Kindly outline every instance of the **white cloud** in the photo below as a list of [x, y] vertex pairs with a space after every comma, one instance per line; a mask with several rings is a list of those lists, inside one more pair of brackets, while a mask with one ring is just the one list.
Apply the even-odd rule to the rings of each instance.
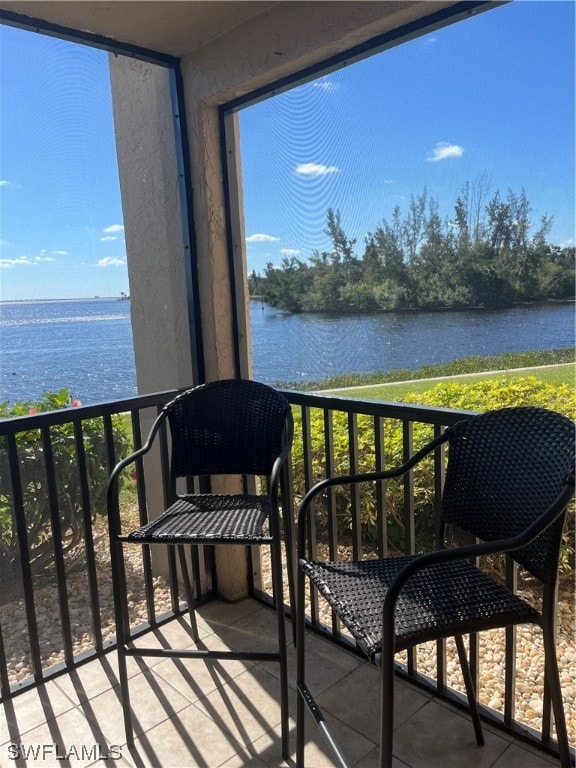
[[266, 234], [260, 233], [256, 233], [246, 238], [246, 242], [269, 242], [278, 241], [280, 238]]
[[296, 249], [291, 249], [285, 248], [287, 249], [282, 249], [281, 248], [280, 253], [285, 256], [296, 256], [300, 254], [300, 250]]
[[51, 252], [55, 255], [64, 256], [68, 255], [68, 252], [64, 250], [56, 250]]
[[574, 247], [575, 243], [574, 239], [573, 238], [569, 238], [569, 239], [559, 242], [558, 245], [562, 248], [570, 248]]
[[0, 187], [10, 186], [10, 182], [7, 180], [0, 180]]
[[336, 166], [327, 166], [322, 164], [308, 163], [304, 163], [297, 166], [296, 171], [297, 174], [310, 177], [316, 177], [340, 172], [340, 169]]
[[0, 259], [0, 267], [5, 268], [13, 268], [17, 266], [26, 265], [31, 265], [32, 261], [27, 257], [20, 257], [16, 259]]
[[0, 267], [10, 269], [21, 266], [33, 266], [42, 263], [49, 263], [54, 261], [53, 257], [42, 256], [31, 257], [23, 256], [13, 259], [0, 259]]
[[112, 266], [122, 266], [126, 264], [126, 261], [123, 259], [109, 257], [98, 260], [97, 266], [104, 268]]
[[118, 238], [116, 236], [108, 235], [107, 236], [101, 237], [101, 241], [116, 241]]
[[460, 158], [464, 153], [464, 148], [461, 146], [444, 142], [438, 142], [432, 151], [427, 152], [427, 159], [430, 163], [452, 158]]
[[114, 224], [107, 227], [102, 231], [105, 233], [110, 233], [123, 232], [124, 230], [124, 225], [120, 224]]

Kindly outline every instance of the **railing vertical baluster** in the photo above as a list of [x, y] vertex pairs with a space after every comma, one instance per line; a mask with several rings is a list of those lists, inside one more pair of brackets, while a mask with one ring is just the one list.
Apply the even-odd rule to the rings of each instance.
[[[159, 434], [160, 455], [164, 504], [165, 508], [169, 505], [170, 495], [169, 460], [169, 450], [166, 423], [161, 426]], [[167, 547], [168, 567], [168, 582], [170, 589], [172, 611], [175, 613], [179, 612], [179, 596], [178, 577], [175, 551], [175, 547], [172, 544]], [[214, 568], [213, 574], [216, 578], [216, 572]]]
[[[108, 469], [109, 474], [116, 464], [116, 451], [114, 441], [114, 436], [111, 414], [104, 414], [103, 419], [103, 424], [105, 440]], [[124, 558], [122, 557], [118, 559], [119, 572], [118, 575], [120, 584], [119, 591], [126, 596], [126, 573], [125, 569]], [[121, 608], [123, 615], [122, 622], [125, 628], [130, 627], [127, 599], [123, 599]], [[119, 519], [119, 524], [120, 532], [122, 529], [122, 521], [120, 516], [118, 492], [117, 490], [116, 504], [118, 505], [117, 512]], [[109, 553], [113, 558], [113, 551]]]
[[[403, 512], [404, 532], [404, 550], [405, 554], [414, 554], [415, 550], [414, 483], [413, 473], [411, 470], [404, 478]], [[411, 456], [413, 452], [413, 423], [410, 421], [404, 421], [402, 425], [403, 439], [403, 462], [407, 461]]]
[[[387, 530], [387, 516], [385, 490], [385, 481], [380, 481], [375, 484], [375, 499], [377, 519], [377, 551], [378, 557], [386, 557], [388, 553]], [[375, 471], [380, 471], [384, 469], [385, 465], [384, 442], [384, 426], [383, 419], [378, 416], [374, 416], [375, 467]]]
[[[353, 559], [361, 559], [362, 553], [362, 526], [361, 519], [360, 488], [358, 484], [354, 484], [351, 489], [352, 548]], [[357, 414], [350, 412], [348, 415], [348, 442], [349, 468], [350, 474], [354, 474], [358, 472], [358, 435]]]
[[102, 629], [96, 564], [94, 548], [90, 495], [82, 423], [81, 421], [74, 421], [74, 428], [75, 443], [79, 474], [82, 505], [83, 525], [85, 540], [85, 546], [88, 587], [94, 635], [94, 642], [97, 652], [103, 649]]
[[10, 691], [10, 686], [7, 667], [7, 660], [5, 650], [2, 628], [1, 621], [0, 623], [0, 691], [2, 695], [2, 698], [8, 698]]
[[[404, 550], [406, 554], [414, 554], [416, 546], [415, 537], [414, 477], [412, 470], [404, 476], [403, 483], [404, 494], [403, 509], [404, 535]], [[403, 441], [403, 462], [407, 461], [411, 456], [413, 452], [413, 425], [412, 421], [403, 421], [402, 425]], [[407, 657], [407, 664], [409, 675], [416, 675], [416, 665], [417, 653], [415, 648], [410, 648], [406, 651]]]
[[[516, 681], [516, 650], [517, 626], [508, 626], [505, 631], [505, 688], [504, 711], [504, 720], [507, 725], [511, 725], [514, 719], [515, 713]], [[506, 557], [506, 584], [511, 591], [517, 593], [517, 565], [510, 557]]]
[[[334, 560], [338, 559], [337, 515], [335, 491], [332, 487], [327, 490], [327, 526], [329, 555], [330, 559]], [[329, 409], [324, 409], [324, 439], [325, 461], [325, 476], [330, 478], [334, 473], [334, 434], [333, 411]], [[339, 621], [334, 613], [332, 613], [332, 631], [335, 638], [339, 631]]]
[[[550, 746], [552, 737], [552, 702], [550, 686], [546, 683], [547, 677], [545, 672], [544, 677], [543, 708], [541, 734], [541, 740], [542, 744]], [[557, 631], [558, 613], [556, 609], [548, 612], [547, 618], [549, 625], [551, 624], [553, 638], [557, 638]], [[550, 600], [549, 605], [557, 605], [558, 601], [558, 584], [556, 584], [553, 599]], [[544, 592], [550, 587], [545, 585]]]
[[61, 628], [64, 645], [64, 653], [66, 664], [71, 667], [73, 663], [73, 648], [71, 632], [67, 585], [64, 560], [61, 523], [56, 474], [50, 428], [42, 427], [42, 440], [47, 483], [47, 488], [50, 511], [52, 536], [59, 602], [59, 610], [61, 622]]
[[[438, 518], [445, 477], [445, 445], [441, 445], [434, 451], [434, 502], [435, 512]], [[436, 687], [439, 692], [445, 693], [447, 685], [446, 644], [446, 640], [442, 639], [437, 641], [436, 648]], [[442, 425], [434, 425], [434, 438], [439, 437], [444, 432]], [[436, 537], [438, 540], [438, 532], [436, 532]]]
[[479, 691], [480, 661], [480, 657], [479, 638], [478, 633], [469, 634], [469, 652], [470, 672], [475, 691]]
[[[154, 624], [156, 618], [152, 569], [150, 547], [144, 544], [142, 548], [143, 570], [147, 616], [149, 624]], [[137, 498], [140, 526], [148, 523], [147, 514], [147, 502], [143, 459], [140, 457], [135, 464]], [[142, 447], [142, 435], [141, 430], [140, 411], [134, 409], [131, 414], [131, 421], [134, 452]]]
[[307, 492], [314, 482], [313, 474], [312, 457], [313, 451], [312, 447], [311, 428], [310, 408], [302, 406], [301, 413], [303, 453], [304, 493]]
[[[330, 410], [324, 410], [324, 440], [325, 462], [325, 477], [331, 477], [334, 473], [334, 435], [333, 412]], [[329, 556], [332, 560], [337, 559], [337, 520], [336, 515], [335, 492], [331, 487], [327, 492], [327, 512], [328, 514], [327, 525]]]
[[42, 682], [42, 666], [39, 642], [37, 621], [35, 607], [27, 529], [17, 445], [15, 434], [8, 434], [8, 454], [12, 485], [12, 489], [16, 530], [19, 547], [23, 592], [30, 648], [32, 669], [34, 678], [37, 683]]
[[[404, 550], [406, 554], [411, 554], [415, 553], [416, 544], [415, 539], [415, 518], [414, 495], [414, 484], [413, 471], [410, 471], [404, 478], [404, 500], [403, 504], [404, 508], [403, 514], [404, 526]], [[403, 461], [407, 461], [413, 452], [413, 423], [410, 421], [403, 421], [402, 427], [403, 439]], [[409, 648], [406, 653], [408, 673], [413, 676], [416, 674], [417, 666], [417, 652], [415, 648]]]
[[[313, 451], [311, 431], [311, 417], [310, 408], [302, 406], [301, 410], [301, 414], [303, 450], [303, 466], [304, 482], [303, 495], [307, 492], [314, 482], [313, 471]], [[309, 583], [308, 585], [310, 605], [311, 620], [314, 625], [319, 623], [318, 606], [319, 602], [317, 592]], [[308, 550], [312, 557], [316, 557], [316, 532], [315, 517], [311, 515], [307, 533], [308, 543], [307, 541]]]

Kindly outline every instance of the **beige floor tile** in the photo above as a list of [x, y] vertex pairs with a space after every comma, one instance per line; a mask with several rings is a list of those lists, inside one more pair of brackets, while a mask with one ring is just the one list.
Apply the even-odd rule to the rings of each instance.
[[[363, 664], [316, 697], [320, 707], [349, 725], [371, 740], [378, 742], [380, 730], [380, 674], [377, 668], [369, 664]], [[414, 688], [397, 681], [395, 688], [395, 724], [397, 728], [431, 699]]]
[[479, 747], [476, 743], [472, 724], [468, 718], [435, 701], [429, 701], [395, 731], [394, 738], [394, 753], [401, 760], [414, 768], [460, 768], [464, 765], [468, 768], [488, 768], [500, 757], [510, 742], [490, 731], [485, 731], [485, 746]]
[[[265, 608], [261, 609], [248, 615], [230, 625], [219, 630], [218, 634], [221, 640], [231, 648], [237, 651], [252, 651], [257, 650], [274, 652], [278, 649], [277, 628], [277, 621], [275, 612]], [[291, 637], [287, 633], [287, 640], [290, 641]]]
[[246, 599], [233, 603], [228, 603], [218, 600], [214, 600], [200, 607], [197, 612], [197, 616], [199, 631], [208, 634], [220, 630], [224, 627], [230, 626], [252, 614], [263, 610], [273, 615], [273, 612], [251, 599]]
[[[135, 735], [152, 728], [186, 708], [190, 702], [163, 679], [151, 670], [131, 678], [129, 688], [134, 731]], [[120, 690], [118, 686], [90, 700], [86, 707], [87, 716], [95, 719], [99, 727], [112, 743], [125, 745], [126, 741]]]
[[[308, 686], [315, 696], [354, 670], [367, 664], [362, 658], [339, 648], [317, 636], [311, 635], [306, 638], [306, 680]], [[290, 672], [289, 676], [291, 681], [296, 681], [296, 666], [295, 653], [291, 649], [289, 655]]]
[[176, 716], [164, 721], [137, 738], [134, 747], [126, 752], [125, 758], [138, 768], [217, 768], [236, 755], [244, 747], [239, 742], [211, 718], [199, 711], [195, 705], [191, 704]]
[[[379, 768], [380, 764], [380, 754], [379, 747], [374, 748], [367, 756], [355, 764], [354, 768]], [[410, 768], [407, 765], [394, 756], [392, 764], [393, 768]]]
[[30, 690], [22, 693], [3, 703], [0, 724], [0, 743], [4, 743], [10, 740], [16, 740], [24, 734], [33, 729], [73, 708], [73, 703], [61, 690], [53, 680]]
[[112, 652], [99, 659], [96, 659], [54, 679], [54, 684], [65, 694], [69, 697], [75, 706], [96, 696], [118, 685], [118, 678], [116, 653]]
[[[192, 703], [209, 694], [214, 690], [254, 666], [254, 662], [246, 662], [231, 660], [204, 661], [200, 659], [166, 659], [154, 667], [154, 673], [162, 678]], [[212, 636], [209, 650], [226, 650], [227, 646], [216, 636]]]
[[493, 768], [556, 768], [560, 765], [559, 761], [543, 753], [539, 754], [534, 750], [517, 743], [512, 743], [494, 764]]
[[[256, 768], [294, 768], [294, 760], [284, 761], [282, 757], [281, 728], [279, 726], [265, 733], [253, 742], [239, 749], [235, 755], [224, 764], [222, 768], [241, 768], [246, 765]], [[295, 723], [291, 718], [290, 723], [290, 746], [294, 752], [296, 740], [295, 731]]]
[[[188, 613], [174, 619], [135, 641], [135, 646], [142, 644], [148, 644], [148, 639], [151, 635], [156, 638], [159, 647], [171, 647], [186, 648], [194, 646], [194, 641]], [[211, 628], [203, 621], [202, 623], [200, 613], [197, 617], [198, 631], [200, 639], [205, 638], [212, 633]]]
[[[279, 683], [274, 677], [259, 667], [254, 667], [230, 681], [224, 688], [220, 688], [198, 701], [196, 706], [218, 723], [223, 728], [227, 729], [241, 745], [248, 745], [279, 724], [281, 719], [279, 699]], [[295, 706], [295, 695], [289, 704]]]
[[[94, 761], [95, 756], [101, 757], [110, 754], [120, 754], [114, 742], [108, 740], [98, 727], [88, 721], [81, 711], [74, 708], [43, 724], [29, 731], [13, 742], [0, 748], [0, 765], [4, 768], [8, 766], [18, 766], [51, 768], [67, 766], [83, 766]], [[116, 760], [100, 761], [100, 765], [108, 765], [115, 764]]]
[[[333, 717], [330, 713], [325, 712], [325, 718], [333, 738], [340, 749], [352, 765], [356, 765], [360, 761], [367, 760], [369, 755], [374, 753], [375, 747], [375, 742], [366, 738], [343, 722]], [[332, 768], [337, 764], [331, 750], [310, 713], [306, 712], [305, 743], [305, 768]], [[292, 745], [294, 758], [296, 746], [295, 739]]]

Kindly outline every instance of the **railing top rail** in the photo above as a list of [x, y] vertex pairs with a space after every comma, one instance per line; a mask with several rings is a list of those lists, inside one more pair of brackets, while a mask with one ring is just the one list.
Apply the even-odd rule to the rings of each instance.
[[466, 410], [458, 410], [433, 406], [418, 405], [363, 399], [352, 399], [339, 396], [291, 390], [280, 390], [291, 404], [314, 408], [318, 408], [372, 416], [377, 416], [445, 426], [450, 426], [465, 418], [476, 415], [476, 411]]
[[[457, 410], [432, 406], [398, 403], [365, 399], [352, 399], [337, 395], [291, 390], [280, 390], [292, 405], [379, 417], [394, 418], [437, 425], [448, 426], [476, 413], [469, 410]], [[0, 419], [0, 436], [56, 425], [73, 422], [163, 405], [176, 395], [179, 390], [168, 390], [150, 394], [89, 405]]]
[[171, 390], [144, 395], [99, 403], [86, 406], [73, 407], [8, 418], [0, 420], [0, 436], [56, 425], [121, 413], [163, 405], [177, 394], [179, 390]]

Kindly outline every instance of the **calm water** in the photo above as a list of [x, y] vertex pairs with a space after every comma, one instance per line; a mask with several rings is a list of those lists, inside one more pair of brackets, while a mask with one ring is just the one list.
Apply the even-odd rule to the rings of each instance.
[[[466, 356], [574, 346], [574, 304], [567, 304], [495, 311], [419, 312], [345, 316], [284, 314], [252, 301], [251, 312], [255, 378], [270, 383], [318, 380], [338, 373], [384, 371], [402, 368], [416, 369], [424, 364], [443, 362]], [[69, 301], [0, 303], [0, 401], [35, 400], [44, 392], [69, 387], [73, 397], [87, 404], [136, 395], [136, 389], [130, 318], [130, 302], [114, 299]]]

